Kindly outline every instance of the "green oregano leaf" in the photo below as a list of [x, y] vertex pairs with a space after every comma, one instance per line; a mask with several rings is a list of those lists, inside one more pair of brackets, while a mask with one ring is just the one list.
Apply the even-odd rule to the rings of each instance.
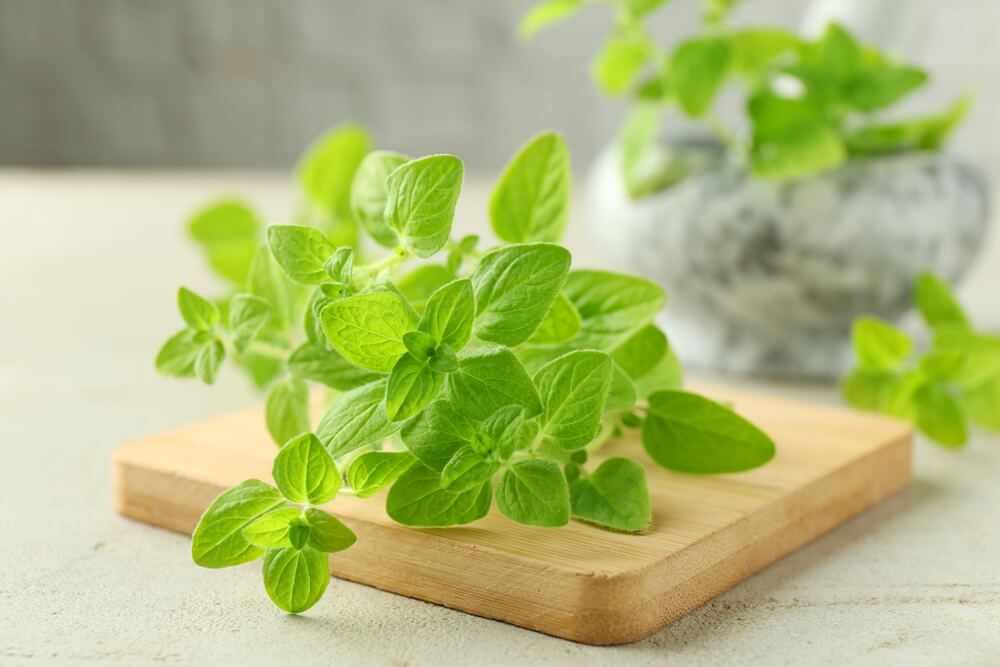
[[292, 438], [310, 430], [308, 385], [295, 377], [273, 385], [269, 392], [265, 406], [265, 415], [267, 428], [275, 443], [281, 446]]
[[700, 117], [709, 111], [721, 86], [730, 68], [732, 53], [728, 42], [723, 37], [707, 36], [688, 39], [679, 46], [670, 57], [668, 77], [681, 107], [688, 116]]
[[633, 83], [649, 57], [649, 49], [643, 40], [624, 32], [610, 36], [591, 63], [591, 73], [594, 80], [603, 91], [610, 95], [618, 95], [625, 92]]
[[307, 610], [317, 603], [327, 588], [330, 579], [328, 558], [326, 554], [308, 547], [301, 549], [290, 547], [268, 549], [264, 556], [263, 575], [265, 589], [276, 606], [289, 613], [299, 613]]
[[441, 487], [453, 492], [463, 492], [490, 480], [500, 467], [500, 461], [494, 458], [487, 458], [470, 447], [463, 447], [456, 452], [441, 471]]
[[502, 407], [513, 405], [523, 408], [527, 417], [535, 416], [541, 412], [541, 404], [534, 384], [521, 363], [508, 348], [489, 349], [460, 358], [458, 369], [448, 375], [448, 398], [460, 413], [472, 419], [479, 420], [485, 419]]
[[528, 344], [543, 345], [549, 345], [565, 343], [572, 339], [579, 332], [581, 325], [581, 318], [570, 300], [564, 295], [560, 294], [555, 299], [549, 311], [529, 340]]
[[473, 323], [476, 313], [475, 299], [471, 280], [461, 279], [450, 282], [436, 290], [429, 299], [419, 324], [419, 330], [429, 335], [437, 345], [446, 344], [457, 352], [464, 347], [471, 336]]
[[348, 219], [351, 213], [350, 196], [352, 182], [362, 160], [371, 148], [371, 139], [366, 131], [359, 125], [349, 124], [334, 128], [315, 141], [307, 150], [301, 159], [297, 168], [299, 184], [307, 199], [337, 219]]
[[407, 333], [403, 337], [403, 342], [409, 353], [412, 358], [421, 362], [429, 360], [433, 356], [438, 342], [429, 334], [422, 331], [412, 331]]
[[643, 377], [653, 369], [666, 354], [669, 346], [665, 335], [656, 325], [647, 325], [639, 330], [611, 352], [612, 358], [631, 379], [636, 380]]
[[568, 151], [562, 137], [555, 133], [549, 132], [536, 136], [517, 153], [507, 165], [494, 190], [489, 207], [491, 224], [498, 237], [510, 243], [537, 241], [557, 242], [562, 237], [568, 216], [570, 202], [571, 168]]
[[550, 527], [562, 526], [568, 523], [570, 515], [570, 501], [567, 483], [559, 464], [553, 461], [540, 459], [529, 459], [512, 463], [501, 476], [496, 495], [497, 506], [504, 515], [521, 524]]
[[202, 516], [192, 535], [192, 557], [195, 563], [203, 567], [212, 568], [228, 567], [255, 560], [263, 554], [263, 549], [249, 542], [242, 531], [260, 517], [285, 504], [285, 500], [277, 489], [258, 480], [251, 479], [229, 489], [216, 498]]
[[243, 202], [232, 200], [222, 200], [213, 203], [195, 213], [188, 222], [188, 230], [191, 236], [202, 248], [210, 266], [219, 275], [233, 284], [241, 286], [245, 283], [251, 264], [259, 243], [260, 231], [260, 223], [257, 216], [249, 206]]
[[467, 524], [482, 518], [488, 513], [492, 496], [492, 490], [489, 481], [457, 493], [442, 487], [440, 473], [417, 463], [410, 468], [391, 486], [386, 503], [386, 511], [393, 520], [406, 526], [446, 526]]
[[913, 351], [913, 343], [905, 333], [876, 318], [870, 317], [861, 317], [854, 322], [852, 333], [852, 343], [861, 367], [870, 369], [891, 371], [898, 369]]
[[268, 230], [268, 243], [273, 256], [284, 272], [295, 282], [307, 285], [314, 285], [322, 283], [329, 279], [325, 264], [337, 249], [319, 230], [310, 227], [291, 225], [273, 225]]
[[959, 402], [946, 388], [936, 384], [927, 384], [915, 393], [916, 415], [916, 425], [927, 436], [940, 444], [950, 448], [959, 448], [965, 445], [968, 437], [965, 422], [965, 416]]
[[456, 371], [459, 366], [458, 358], [453, 349], [448, 344], [441, 344], [433, 353], [428, 362], [430, 369], [437, 372], [446, 374]]
[[243, 529], [243, 535], [246, 540], [257, 547], [270, 548], [291, 547], [292, 545], [289, 535], [290, 522], [302, 516], [302, 510], [297, 507], [281, 507], [259, 517]]
[[175, 334], [162, 346], [157, 355], [155, 363], [157, 371], [166, 376], [185, 378], [195, 376], [195, 365], [200, 351], [204, 344], [199, 338], [197, 330], [185, 329]]
[[202, 382], [209, 385], [214, 384], [222, 364], [225, 358], [225, 349], [221, 341], [214, 340], [201, 347], [195, 360], [195, 373]]
[[946, 283], [936, 276], [930, 273], [924, 273], [918, 277], [915, 288], [915, 299], [917, 307], [927, 323], [929, 327], [950, 326], [968, 328], [970, 324], [967, 316], [963, 309]]
[[531, 38], [540, 30], [548, 26], [562, 21], [572, 16], [584, 4], [584, 0], [545, 0], [532, 7], [524, 16], [519, 27], [519, 34], [521, 38], [526, 40]]
[[402, 422], [392, 422], [387, 418], [385, 404], [386, 380], [382, 379], [350, 391], [340, 396], [330, 407], [317, 427], [315, 433], [329, 453], [336, 459], [359, 448], [379, 442], [399, 430]]
[[640, 464], [628, 458], [614, 457], [606, 460], [589, 476], [579, 478], [572, 482], [570, 492], [573, 518], [616, 530], [627, 532], [638, 532], [646, 529], [650, 524], [652, 515], [650, 495], [648, 490], [645, 470]]
[[178, 308], [186, 324], [193, 329], [210, 331], [219, 321], [219, 311], [216, 305], [185, 287], [180, 287], [177, 298]]
[[607, 399], [604, 409], [607, 412], [617, 412], [630, 409], [633, 407], [638, 397], [636, 388], [632, 381], [617, 363], [612, 362], [612, 368], [611, 381]]
[[581, 330], [572, 342], [575, 347], [610, 351], [625, 341], [634, 333], [649, 323], [663, 308], [665, 297], [662, 287], [643, 278], [605, 271], [584, 270], [570, 272], [566, 281], [564, 292], [576, 308], [581, 318]]
[[451, 155], [433, 155], [408, 162], [396, 168], [386, 179], [387, 195], [385, 214], [386, 225], [398, 234], [404, 247], [418, 257], [431, 257], [447, 243], [450, 233], [455, 207], [462, 186], [463, 168], [461, 160]]
[[249, 346], [258, 336], [271, 317], [271, 306], [264, 299], [248, 294], [237, 294], [231, 299], [228, 314], [229, 326], [232, 333], [233, 346], [239, 354], [243, 354]]
[[348, 483], [357, 497], [367, 498], [392, 483], [417, 461], [409, 452], [378, 451], [362, 454], [352, 463], [348, 473]]
[[548, 313], [566, 279], [571, 260], [570, 253], [563, 247], [547, 243], [505, 245], [484, 255], [471, 277], [475, 295], [476, 315], [474, 333], [480, 340], [510, 346], [518, 345], [529, 339]]
[[411, 418], [422, 410], [438, 396], [444, 384], [445, 375], [430, 368], [426, 360], [418, 360], [408, 354], [401, 357], [392, 370], [388, 380], [386, 396], [386, 410], [388, 418], [392, 421], [401, 421]]
[[539, 370], [534, 379], [543, 405], [541, 420], [541, 436], [543, 441], [567, 450], [580, 448], [592, 441], [600, 429], [601, 418], [611, 385], [612, 363], [607, 353], [589, 350], [577, 350], [557, 358]]
[[354, 365], [379, 373], [389, 373], [400, 357], [407, 352], [403, 339], [406, 333], [415, 329], [418, 323], [417, 316], [401, 296], [391, 291], [379, 291], [334, 301], [325, 306], [320, 314], [322, 328], [328, 340], [341, 355]]
[[351, 208], [354, 216], [376, 242], [385, 247], [392, 248], [399, 244], [399, 239], [395, 232], [385, 222], [385, 212], [388, 195], [386, 180], [387, 176], [398, 167], [411, 160], [408, 156], [390, 151], [376, 150], [365, 156], [356, 172], [351, 189]]
[[439, 399], [433, 402], [411, 420], [404, 425], [400, 434], [403, 441], [410, 453], [424, 465], [440, 473], [457, 451], [471, 442], [476, 434], [476, 423], [453, 406], [448, 400]]
[[357, 540], [355, 533], [338, 518], [318, 508], [310, 507], [305, 510], [305, 519], [309, 525], [308, 546], [317, 551], [325, 553], [334, 553], [345, 550], [353, 545]]
[[288, 368], [293, 375], [301, 379], [318, 382], [339, 391], [347, 391], [377, 380], [381, 375], [353, 366], [337, 352], [317, 343], [307, 342], [298, 347], [289, 357]]
[[341, 477], [333, 460], [319, 439], [311, 433], [306, 433], [292, 439], [283, 446], [275, 458], [272, 473], [278, 488], [287, 499], [295, 503], [318, 505], [332, 500], [342, 485]]
[[675, 471], [691, 473], [730, 473], [744, 471], [761, 465], [773, 458], [775, 451], [774, 443], [767, 435], [747, 420], [728, 408], [696, 394], [677, 391], [661, 391], [650, 395], [647, 416], [642, 425], [642, 441], [647, 453], [661, 466]]
[[526, 419], [524, 409], [516, 405], [510, 405], [499, 409], [479, 425], [479, 432], [473, 440], [473, 446], [479, 449], [481, 453], [496, 451], [502, 460], [510, 458], [514, 451], [530, 448], [538, 433], [539, 427], [537, 419]]

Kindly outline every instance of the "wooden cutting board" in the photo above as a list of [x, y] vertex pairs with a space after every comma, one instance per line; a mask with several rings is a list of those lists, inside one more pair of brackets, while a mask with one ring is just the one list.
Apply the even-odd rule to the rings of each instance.
[[[353, 548], [330, 557], [332, 575], [590, 645], [626, 643], [645, 637], [818, 536], [903, 488], [911, 478], [911, 429], [898, 421], [842, 409], [787, 401], [730, 390], [711, 390], [710, 396], [727, 401], [773, 436], [778, 446], [776, 459], [760, 469], [733, 476], [695, 476], [672, 473], [653, 465], [634, 439], [611, 443], [603, 452], [628, 454], [646, 463], [654, 510], [653, 526], [643, 535], [620, 534], [575, 522], [564, 528], [549, 529], [520, 526], [494, 511], [481, 521], [461, 528], [415, 529], [395, 525], [385, 514], [383, 498], [337, 497], [329, 508], [353, 528], [360, 538]], [[249, 477], [268, 481], [275, 448], [265, 431], [259, 407], [208, 420], [123, 445], [113, 455], [116, 507], [122, 515], [189, 535], [203, 511], [220, 491]]]

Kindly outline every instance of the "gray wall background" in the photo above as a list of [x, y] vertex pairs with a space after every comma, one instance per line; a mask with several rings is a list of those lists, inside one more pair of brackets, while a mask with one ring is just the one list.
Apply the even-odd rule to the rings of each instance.
[[[607, 30], [610, 14], [602, 7], [589, 8], [572, 21], [523, 44], [516, 38], [517, 21], [532, 1], [410, 0], [0, 0], [0, 164], [41, 165], [282, 167], [291, 164], [307, 141], [333, 123], [354, 119], [371, 127], [380, 145], [414, 154], [448, 151], [461, 155], [473, 170], [494, 170], [529, 136], [543, 128], [556, 128], [566, 134], [578, 164], [585, 164], [613, 134], [624, 108], [621, 103], [600, 97], [589, 82], [588, 63]], [[890, 44], [931, 69], [936, 82], [911, 108], [937, 107], [963, 88], [978, 88], [978, 101], [955, 146], [995, 167], [1000, 161], [1000, 0], [889, 0], [899, 8], [891, 23], [908, 26]], [[794, 0], [747, 0], [736, 16], [736, 22], [799, 25], [807, 3]], [[695, 0], [674, 0], [654, 26], [663, 39], [675, 38], [697, 25]], [[911, 21], [929, 11], [930, 21]], [[735, 100], [727, 100], [728, 113], [735, 112]]]

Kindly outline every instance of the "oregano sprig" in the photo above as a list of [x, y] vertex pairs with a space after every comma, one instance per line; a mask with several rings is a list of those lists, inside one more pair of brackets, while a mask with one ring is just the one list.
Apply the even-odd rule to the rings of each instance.
[[851, 335], [857, 366], [846, 375], [842, 383], [843, 394], [850, 404], [861, 409], [885, 413], [911, 421], [928, 438], [947, 448], [962, 448], [967, 442], [969, 420], [988, 430], [1000, 430], [1000, 336], [976, 331], [964, 310], [945, 282], [928, 272], [919, 277], [914, 288], [915, 305], [930, 333], [930, 343], [921, 348], [904, 332], [889, 323], [873, 317], [862, 317], [855, 321]]
[[[387, 515], [407, 526], [453, 526], [483, 518], [493, 505], [513, 522], [554, 528], [576, 519], [614, 530], [639, 533], [650, 524], [652, 507], [643, 466], [627, 457], [594, 456], [608, 438], [634, 428], [654, 461], [671, 470], [696, 473], [739, 472], [765, 463], [775, 454], [772, 440], [731, 409], [681, 389], [681, 369], [665, 336], [653, 321], [666, 302], [662, 288], [648, 280], [623, 274], [573, 269], [570, 251], [558, 244], [569, 212], [570, 180], [568, 153], [561, 137], [547, 132], [531, 140], [504, 169], [490, 203], [489, 219], [502, 244], [481, 249], [478, 237], [451, 239], [451, 224], [463, 177], [462, 161], [448, 154], [414, 158], [378, 150], [358, 158], [355, 142], [338, 140], [347, 152], [344, 165], [308, 169], [310, 198], [326, 191], [348, 199], [347, 211], [387, 254], [369, 257], [364, 246], [338, 244], [338, 235], [308, 219], [266, 229], [267, 244], [250, 260], [246, 290], [215, 304], [183, 289], [178, 302], [187, 327], [166, 344], [157, 365], [167, 375], [215, 377], [222, 360], [211, 349], [240, 360], [256, 355], [274, 362], [267, 385], [266, 424], [279, 449], [272, 473], [276, 487], [251, 479], [226, 492], [206, 511], [193, 536], [193, 559], [208, 568], [233, 565], [264, 557], [265, 589], [280, 608], [297, 613], [317, 602], [326, 585], [326, 555], [352, 545], [354, 534], [319, 506], [330, 501], [346, 481], [350, 493], [365, 499], [384, 490]], [[322, 385], [330, 395], [324, 415], [314, 428], [309, 418], [310, 385]], [[349, 171], [355, 176], [348, 189], [314, 179], [339, 177]], [[323, 151], [323, 160], [337, 160], [337, 151]]]

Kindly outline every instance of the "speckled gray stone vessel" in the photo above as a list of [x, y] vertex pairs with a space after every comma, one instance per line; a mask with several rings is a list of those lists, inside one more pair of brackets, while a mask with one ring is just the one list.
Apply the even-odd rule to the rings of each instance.
[[592, 239], [616, 265], [659, 281], [668, 291], [668, 306], [661, 319], [676, 349], [688, 365], [729, 373], [830, 379], [840, 374], [850, 361], [849, 328], [856, 315], [873, 314], [893, 321], [909, 309], [913, 280], [922, 270], [931, 270], [951, 282], [958, 280], [974, 260], [988, 227], [988, 189], [978, 167], [948, 154], [911, 154], [853, 162], [829, 174], [800, 182], [776, 184], [750, 178], [742, 167], [721, 162], [655, 196], [632, 202], [625, 193], [615, 151], [608, 150], [596, 163], [589, 182], [587, 221]]

